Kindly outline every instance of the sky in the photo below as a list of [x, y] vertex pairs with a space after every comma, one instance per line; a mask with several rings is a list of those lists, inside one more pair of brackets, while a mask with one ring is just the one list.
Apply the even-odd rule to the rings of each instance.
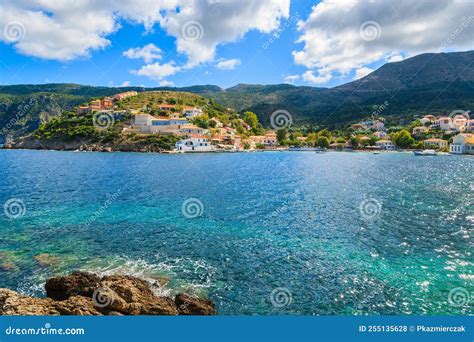
[[315, 0], [76, 0], [0, 0], [0, 84], [75, 83], [100, 86], [187, 86], [201, 84], [212, 84], [227, 88], [239, 83], [262, 84], [278, 84], [283, 83], [322, 87], [331, 87], [363, 77], [387, 62], [396, 62], [421, 53], [436, 52], [466, 51], [474, 49], [474, 0], [447, 0], [409, 1], [381, 0], [377, 1]]

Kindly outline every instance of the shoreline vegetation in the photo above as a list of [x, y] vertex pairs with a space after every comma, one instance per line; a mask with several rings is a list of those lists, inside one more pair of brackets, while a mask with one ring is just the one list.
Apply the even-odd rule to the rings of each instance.
[[195, 297], [180, 293], [173, 298], [155, 295], [152, 288], [160, 284], [153, 284], [136, 277], [123, 275], [113, 275], [101, 277], [91, 273], [81, 272], [76, 271], [66, 276], [59, 276], [48, 279], [45, 285], [46, 298], [39, 298], [26, 296], [5, 288], [0, 288], [0, 315], [112, 315], [116, 316], [131, 315], [216, 315], [216, 309], [212, 301]]

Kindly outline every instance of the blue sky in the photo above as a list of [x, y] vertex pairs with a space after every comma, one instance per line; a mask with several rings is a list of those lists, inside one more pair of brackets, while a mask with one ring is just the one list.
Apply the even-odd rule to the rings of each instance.
[[[288, 83], [303, 85], [331, 87], [363, 76], [387, 62], [396, 61], [424, 52], [458, 51], [471, 49], [474, 23], [474, 7], [472, 3], [452, 1], [437, 8], [429, 1], [420, 3], [418, 7], [402, 2], [381, 1], [377, 3], [361, 2], [324, 1], [317, 7], [318, 1], [265, 0], [259, 2], [231, 1], [170, 0], [170, 6], [165, 8], [157, 2], [144, 0], [132, 2], [118, 1], [100, 8], [84, 3], [73, 8], [51, 4], [43, 7], [33, 0], [24, 4], [2, 4], [0, 47], [0, 84], [40, 83], [75, 83], [106, 86], [141, 85], [149, 87], [163, 85], [186, 86], [200, 84], [213, 84], [228, 88], [238, 83], [267, 84]], [[123, 53], [131, 49], [140, 50], [150, 43], [157, 52], [155, 59], [131, 58]], [[190, 23], [197, 23], [201, 36], [190, 40], [183, 36], [183, 27]]]

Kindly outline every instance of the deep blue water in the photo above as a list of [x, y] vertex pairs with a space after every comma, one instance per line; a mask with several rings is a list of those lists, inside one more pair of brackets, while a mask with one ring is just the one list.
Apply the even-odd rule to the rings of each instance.
[[[472, 292], [474, 280], [472, 252], [474, 158], [466, 156], [418, 157], [405, 153], [370, 154], [362, 153], [265, 152], [257, 153], [170, 155], [127, 153], [83, 153], [44, 151], [18, 151], [0, 150], [0, 205], [12, 199], [24, 201], [24, 216], [12, 218], [13, 207], [0, 212], [0, 287], [8, 287], [29, 294], [44, 295], [42, 287], [47, 277], [79, 269], [102, 273], [126, 273], [159, 280], [165, 285], [156, 291], [168, 294], [184, 291], [213, 298], [220, 314], [464, 314], [472, 312], [474, 298], [461, 306], [449, 304], [448, 295], [453, 288], [460, 287]], [[203, 214], [194, 219], [183, 214], [183, 202], [196, 198]], [[51, 266], [41, 266], [33, 257], [46, 252], [54, 261]]]

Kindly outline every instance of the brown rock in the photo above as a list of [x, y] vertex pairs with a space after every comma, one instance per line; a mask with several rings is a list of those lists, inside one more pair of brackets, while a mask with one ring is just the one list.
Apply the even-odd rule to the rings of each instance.
[[81, 272], [75, 272], [70, 275], [52, 278], [47, 281], [45, 286], [48, 298], [32, 298], [7, 289], [0, 289], [0, 315], [176, 315], [180, 314], [187, 315], [216, 315], [216, 309], [211, 301], [192, 297], [184, 294], [179, 294], [174, 301], [170, 298], [157, 296], [153, 293], [148, 282], [136, 277], [115, 275], [101, 278], [92, 274]]
[[78, 295], [92, 298], [95, 289], [99, 287], [100, 278], [96, 275], [84, 272], [73, 272], [71, 275], [51, 278], [45, 284], [46, 293], [48, 297], [57, 300], [64, 300], [72, 296]]
[[179, 314], [184, 315], [216, 315], [216, 310], [214, 304], [209, 300], [192, 297], [188, 295], [184, 294], [178, 294], [175, 299], [175, 302], [178, 308]]

